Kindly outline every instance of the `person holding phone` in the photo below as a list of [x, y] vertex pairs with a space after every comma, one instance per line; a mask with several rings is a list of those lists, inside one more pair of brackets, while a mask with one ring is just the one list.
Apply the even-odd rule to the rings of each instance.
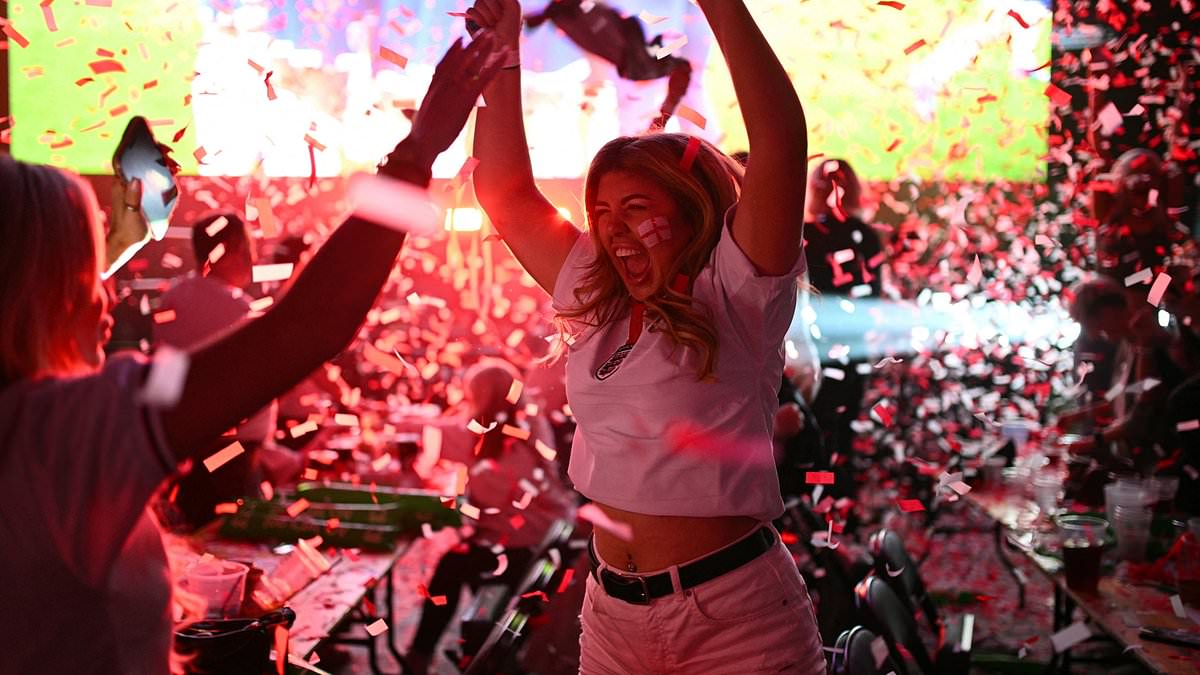
[[[0, 329], [0, 540], [7, 544], [0, 561], [0, 634], [13, 637], [0, 652], [0, 673], [165, 673], [171, 644], [168, 568], [159, 535], [144, 507], [158, 485], [185, 460], [204, 460], [214, 438], [304, 378], [350, 343], [390, 273], [406, 234], [357, 215], [342, 223], [295, 281], [288, 294], [264, 315], [192, 351], [148, 364], [135, 354], [104, 360], [103, 343], [111, 321], [100, 275], [105, 259], [101, 214], [90, 186], [78, 177], [51, 167], [26, 164], [5, 156], [0, 159], [0, 291], [6, 314]], [[412, 183], [419, 195], [429, 183], [432, 161], [458, 136], [481, 91], [501, 65], [492, 39], [484, 38], [466, 47], [457, 42], [439, 63], [410, 135], [392, 151], [377, 180]], [[136, 185], [118, 188], [112, 242], [140, 241], [150, 224], [141, 216]], [[427, 198], [414, 198], [411, 207], [428, 206]], [[109, 251], [110, 261], [124, 251]]]
[[[611, 519], [630, 528], [596, 529], [582, 615], [581, 673], [824, 673], [825, 662], [811, 601], [796, 565], [770, 522], [785, 511], [773, 462], [772, 427], [784, 362], [783, 341], [797, 302], [797, 279], [805, 267], [801, 250], [804, 196], [807, 140], [804, 112], [783, 68], [742, 0], [697, 0], [727, 61], [749, 135], [751, 159], [746, 169], [708, 143], [684, 135], [655, 133], [609, 141], [594, 158], [585, 180], [586, 234], [564, 219], [535, 185], [523, 127], [519, 62], [512, 59], [484, 92], [489, 107], [480, 111], [475, 134], [475, 190], [480, 203], [527, 272], [553, 297], [567, 352], [567, 393], [578, 424], [569, 469], [575, 487]], [[517, 49], [522, 10], [517, 0], [478, 0], [466, 14], [510, 49]]]

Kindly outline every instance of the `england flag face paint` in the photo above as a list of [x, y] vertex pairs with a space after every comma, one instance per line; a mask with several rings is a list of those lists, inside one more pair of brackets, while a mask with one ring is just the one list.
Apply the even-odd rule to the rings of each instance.
[[639, 224], [636, 229], [638, 235], [648, 250], [672, 238], [672, 232], [671, 225], [668, 219], [662, 216], [658, 216], [646, 220]]

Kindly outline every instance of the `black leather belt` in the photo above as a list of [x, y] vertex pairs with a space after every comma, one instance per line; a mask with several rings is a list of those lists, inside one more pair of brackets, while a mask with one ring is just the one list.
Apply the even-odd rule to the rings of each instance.
[[[736, 543], [677, 569], [682, 591], [721, 576], [753, 560], [774, 546], [778, 537], [772, 526], [766, 525]], [[632, 604], [647, 604], [653, 599], [669, 595], [675, 592], [669, 571], [647, 576], [623, 575], [601, 568], [593, 543], [589, 541], [589, 553], [591, 560], [593, 577], [601, 583], [608, 595]]]

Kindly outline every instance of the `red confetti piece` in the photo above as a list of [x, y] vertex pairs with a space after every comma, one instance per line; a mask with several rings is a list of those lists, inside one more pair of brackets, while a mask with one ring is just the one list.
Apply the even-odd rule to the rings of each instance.
[[918, 499], [903, 499], [898, 501], [898, 504], [901, 510], [906, 513], [924, 511], [925, 509], [924, 505]]
[[885, 427], [890, 427], [892, 423], [892, 413], [890, 408], [884, 403], [881, 402], [872, 407], [871, 411], [880, 421]]
[[288, 653], [289, 631], [287, 626], [283, 624], [279, 624], [274, 627], [274, 642], [276, 657], [277, 675], [285, 675], [286, 666], [288, 661], [287, 657]]
[[909, 55], [918, 49], [926, 45], [925, 39], [919, 39], [907, 47], [904, 51], [905, 55]]
[[1015, 20], [1019, 24], [1021, 28], [1025, 29], [1029, 29], [1029, 24], [1025, 21], [1015, 9], [1011, 9], [1006, 13]]
[[244, 449], [240, 443], [236, 441], [223, 449], [211, 455], [203, 461], [206, 468], [210, 473], [214, 472], [219, 468], [234, 458], [244, 453]]
[[29, 44], [28, 40], [10, 23], [5, 21], [0, 28], [9, 39], [14, 42], [20, 47], [24, 48], [28, 46]]
[[101, 74], [111, 72], [126, 72], [124, 66], [120, 62], [113, 59], [101, 59], [87, 64], [94, 74]]
[[574, 574], [574, 568], [568, 568], [565, 573], [556, 590], [556, 594], [562, 593], [569, 586]]
[[143, 90], [147, 90], [155, 87], [159, 84], [157, 80], [151, 80], [143, 84]]
[[185, 126], [175, 133], [172, 138], [172, 142], [175, 143], [179, 142], [184, 135], [188, 127], [186, 124]]
[[835, 477], [833, 472], [825, 471], [812, 471], [806, 472], [806, 476], [805, 480], [806, 484], [817, 485], [832, 485], [835, 481]]
[[239, 504], [232, 502], [228, 502], [226, 503], [219, 503], [214, 508], [214, 513], [218, 515], [235, 514], [239, 511]]
[[129, 109], [127, 104], [121, 104], [109, 110], [109, 115], [113, 117], [117, 117], [124, 114], [128, 112]]
[[524, 593], [520, 596], [523, 598], [539, 597], [543, 602], [549, 602], [549, 598], [545, 592], [540, 590]]
[[[315, 156], [315, 149], [313, 145], [309, 143], [308, 151], [310, 162], [310, 173], [308, 185], [308, 189], [312, 189], [316, 182], [317, 178], [317, 170]], [[309, 138], [307, 135], [306, 140]]]
[[287, 507], [286, 511], [290, 517], [294, 518], [304, 511], [308, 509], [311, 504], [306, 498], [301, 498]]
[[877, 5], [890, 7], [897, 10], [901, 10], [905, 7], [905, 3], [894, 1], [896, 0], [882, 0], [876, 4], [879, 4]]
[[153, 314], [153, 319], [156, 324], [162, 324], [171, 322], [177, 319], [175, 310], [171, 309]]
[[1049, 83], [1044, 92], [1056, 106], [1068, 106], [1071, 102], [1071, 95], [1052, 83]]
[[271, 76], [273, 75], [273, 70], [266, 73], [264, 79], [264, 83], [268, 100], [271, 101], [276, 100], [277, 96], [273, 86], [270, 81]]
[[1147, 302], [1151, 305], [1157, 307], [1161, 302], [1164, 294], [1168, 288], [1172, 280], [1171, 276], [1165, 273], [1159, 273], [1150, 290], [1147, 297]]
[[701, 129], [705, 129], [707, 122], [705, 117], [695, 110], [685, 105], [681, 104], [677, 107], [676, 113], [679, 117], [685, 119]]
[[89, 6], [112, 8], [112, 0], [86, 0], [85, 4]]
[[381, 45], [379, 51], [380, 58], [396, 65], [402, 69], [406, 68], [408, 61], [406, 57], [385, 46]]
[[698, 155], [701, 145], [700, 140], [695, 137], [691, 137], [680, 161], [679, 167], [685, 171], [690, 171], [695, 160]]
[[89, 77], [85, 77], [75, 81], [75, 86], [83, 86], [83, 85], [94, 81], [94, 78]]
[[436, 606], [443, 606], [447, 604], [447, 597], [444, 595], [440, 595], [438, 596], [433, 596], [429, 598], [432, 603]]
[[897, 138], [897, 139], [893, 140], [891, 144], [886, 148], [886, 152], [891, 152], [895, 150], [901, 143], [901, 139]]
[[43, 0], [40, 4], [46, 26], [49, 32], [57, 32], [58, 28], [51, 6], [50, 6], [53, 0]]

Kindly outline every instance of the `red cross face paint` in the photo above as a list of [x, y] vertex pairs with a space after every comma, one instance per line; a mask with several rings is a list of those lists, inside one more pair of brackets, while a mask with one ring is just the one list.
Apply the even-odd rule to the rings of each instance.
[[637, 226], [637, 233], [648, 250], [672, 238], [672, 234], [670, 221], [666, 218], [661, 216], [657, 216], [644, 221]]

